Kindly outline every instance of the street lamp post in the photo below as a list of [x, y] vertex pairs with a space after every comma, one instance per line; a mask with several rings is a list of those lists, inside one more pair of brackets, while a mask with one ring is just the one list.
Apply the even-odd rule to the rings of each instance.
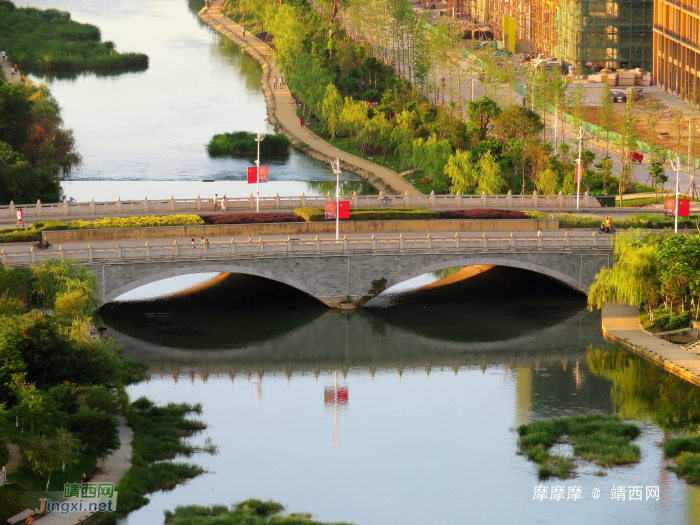
[[257, 158], [255, 162], [256, 166], [256, 213], [259, 213], [259, 194], [260, 172], [259, 174], [260, 166], [260, 143], [265, 139], [265, 134], [261, 134], [259, 127], [258, 130], [255, 140], [257, 144]]
[[581, 128], [580, 126], [579, 135], [577, 139], [579, 142], [579, 151], [578, 155], [577, 168], [577, 192], [576, 207], [579, 211], [580, 197], [580, 192], [581, 180], [583, 172], [581, 161], [582, 153], [582, 145], [583, 141], [586, 137], [586, 133], [582, 126]]
[[337, 159], [331, 163], [331, 167], [336, 175], [336, 233], [336, 240], [339, 240], [339, 201], [340, 197], [339, 186], [339, 176], [341, 172], [339, 159]]
[[672, 169], [676, 172], [676, 191], [674, 219], [674, 233], [678, 234], [678, 223], [679, 201], [679, 174], [681, 167], [681, 162], [679, 156], [674, 160], [670, 161]]

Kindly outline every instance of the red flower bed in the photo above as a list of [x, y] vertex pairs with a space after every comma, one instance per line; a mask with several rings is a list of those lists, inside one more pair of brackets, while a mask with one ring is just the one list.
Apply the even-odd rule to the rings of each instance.
[[439, 211], [439, 218], [442, 219], [527, 219], [528, 217], [524, 212], [513, 210], [487, 209], [480, 209], [476, 209], [445, 211]]
[[304, 219], [292, 213], [229, 213], [231, 214], [211, 215], [200, 215], [206, 225], [219, 224], [242, 224], [265, 223], [298, 222], [304, 222]]

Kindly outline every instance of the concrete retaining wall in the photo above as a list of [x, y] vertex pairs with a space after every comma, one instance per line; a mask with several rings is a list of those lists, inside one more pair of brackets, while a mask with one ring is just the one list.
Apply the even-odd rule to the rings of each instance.
[[[323, 222], [247, 224], [235, 224], [192, 226], [146, 227], [136, 228], [48, 231], [44, 232], [44, 237], [54, 244], [74, 242], [90, 242], [135, 239], [222, 237], [273, 235], [282, 236], [335, 233], [335, 223], [331, 221]], [[340, 226], [341, 234], [364, 233], [435, 232], [500, 231], [505, 232], [528, 231], [555, 231], [559, 229], [559, 221], [554, 219], [485, 219], [479, 220], [437, 219], [427, 220], [343, 221]]]

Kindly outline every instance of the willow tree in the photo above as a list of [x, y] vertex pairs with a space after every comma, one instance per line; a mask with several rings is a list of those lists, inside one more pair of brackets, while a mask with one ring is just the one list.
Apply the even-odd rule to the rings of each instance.
[[463, 194], [472, 193], [478, 182], [478, 171], [472, 162], [470, 152], [468, 151], [457, 150], [454, 154], [450, 156], [444, 169], [445, 175], [449, 177], [452, 184], [450, 189], [453, 194], [459, 192]]
[[382, 149], [382, 155], [385, 157], [388, 151], [391, 138], [392, 126], [383, 113], [377, 112], [372, 118], [367, 120], [359, 135], [361, 142], [361, 146], [360, 150], [363, 151], [370, 145]]
[[321, 104], [321, 113], [326, 123], [331, 134], [331, 142], [335, 135], [337, 130], [341, 112], [343, 107], [343, 99], [342, 97], [333, 83], [329, 83], [323, 100]]
[[606, 303], [625, 304], [644, 308], [653, 324], [655, 310], [662, 302], [662, 291], [660, 279], [660, 265], [658, 255], [658, 246], [662, 237], [637, 230], [617, 234], [614, 251], [614, 264], [612, 268], [604, 268], [597, 274], [588, 294], [588, 306], [590, 310], [599, 309]]
[[452, 153], [450, 142], [446, 139], [438, 139], [434, 133], [427, 140], [420, 138], [414, 140], [413, 147], [413, 165], [422, 170], [433, 184], [434, 189], [440, 191], [446, 188], [447, 179], [444, 169]]
[[478, 182], [477, 187], [479, 191], [483, 193], [496, 195], [501, 193], [505, 186], [505, 181], [501, 175], [499, 165], [495, 158], [489, 150], [481, 155], [478, 164]]
[[364, 128], [368, 120], [366, 103], [362, 101], [356, 101], [346, 96], [338, 121], [338, 128], [341, 133], [345, 133], [357, 137]]
[[415, 138], [415, 134], [414, 125], [417, 119], [415, 112], [404, 110], [396, 116], [394, 128], [392, 129], [390, 137], [391, 142], [396, 145], [396, 151], [400, 159], [402, 169], [408, 169], [411, 165], [413, 154], [413, 142]]

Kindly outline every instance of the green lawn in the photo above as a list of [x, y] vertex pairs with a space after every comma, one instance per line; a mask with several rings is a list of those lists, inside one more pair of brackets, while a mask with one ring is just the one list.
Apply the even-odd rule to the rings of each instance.
[[429, 182], [428, 183], [420, 182], [424, 176], [422, 170], [417, 172], [409, 173], [403, 176], [404, 179], [414, 186], [417, 190], [426, 195], [431, 193], [434, 188], [433, 183]]
[[[0, 488], [0, 522], [5, 523], [7, 519], [28, 508], [39, 508], [39, 499], [45, 490], [48, 478], [46, 474], [42, 476], [32, 471], [25, 461], [18, 469], [8, 474], [8, 484]], [[90, 476], [94, 470], [96, 461], [92, 458], [87, 457], [82, 459], [77, 465], [66, 466], [65, 472], [60, 470], [52, 473], [49, 491], [63, 491], [64, 484], [70, 482], [79, 482], [84, 472]]]

